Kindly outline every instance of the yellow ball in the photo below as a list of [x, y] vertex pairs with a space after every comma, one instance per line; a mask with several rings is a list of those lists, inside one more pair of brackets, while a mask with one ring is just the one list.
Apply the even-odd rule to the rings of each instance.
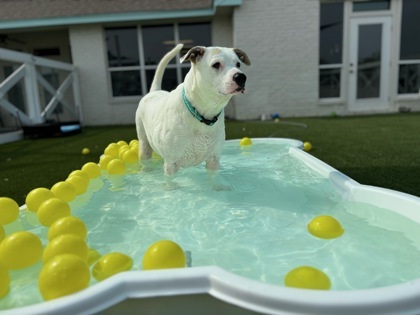
[[246, 137], [245, 137], [241, 139], [240, 142], [240, 146], [247, 146], [252, 145], [252, 140], [250, 138]]
[[83, 166], [81, 170], [87, 173], [90, 179], [94, 179], [99, 177], [100, 175], [100, 167], [98, 164], [91, 162], [89, 162], [84, 165]]
[[284, 282], [286, 286], [291, 287], [307, 289], [324, 290], [329, 290], [331, 286], [331, 282], [327, 275], [323, 272], [315, 268], [308, 266], [302, 266], [288, 272], [284, 278]]
[[86, 192], [87, 188], [89, 184], [89, 181], [85, 180], [85, 178], [78, 176], [73, 175], [65, 180], [67, 182], [71, 184], [75, 187], [76, 191], [76, 195], [80, 195]]
[[0, 225], [6, 225], [13, 222], [18, 218], [19, 214], [19, 206], [13, 199], [6, 197], [0, 197]]
[[71, 216], [67, 216], [59, 219], [54, 222], [50, 227], [48, 231], [48, 239], [51, 241], [56, 237], [60, 235], [67, 234], [72, 234], [77, 236], [84, 240], [86, 239], [87, 235], [87, 230], [86, 226], [83, 221], [76, 217]]
[[8, 235], [0, 244], [0, 264], [2, 264], [8, 269], [16, 270], [17, 269], [22, 269], [30, 266], [36, 263], [40, 259], [42, 252], [42, 244], [39, 238], [34, 234], [30, 232], [25, 231], [21, 231]]
[[85, 261], [76, 255], [67, 254], [63, 254], [54, 257], [43, 267], [39, 275], [38, 282], [38, 286], [42, 296], [46, 300], [50, 300], [61, 297], [83, 290], [89, 286], [90, 278], [90, 274], [89, 267]]
[[121, 140], [117, 142], [117, 145], [121, 146], [119, 147], [128, 146], [128, 143], [126, 142], [127, 141]]
[[10, 279], [10, 275], [8, 270], [4, 266], [0, 265], [0, 299], [6, 295], [7, 295], [8, 291], [9, 291]]
[[59, 235], [50, 241], [45, 248], [43, 254], [43, 261], [45, 265], [48, 261], [52, 258], [58, 255], [63, 254], [72, 254], [77, 256], [81, 258], [85, 261], [87, 261], [88, 253], [88, 247], [86, 243], [83, 239], [78, 236], [71, 234], [63, 234]]
[[101, 169], [107, 170], [107, 167], [110, 161], [111, 161], [115, 158], [109, 155], [102, 155], [100, 158], [99, 164]]
[[61, 218], [66, 217], [71, 215], [71, 211], [70, 207], [67, 203], [62, 200], [58, 198], [52, 198], [43, 202], [40, 206], [38, 210], [37, 215], [38, 219], [42, 225], [49, 227], [57, 220]]
[[123, 161], [119, 159], [114, 159], [108, 163], [107, 170], [109, 174], [114, 175], [120, 175], [125, 173], [126, 169], [126, 167]]
[[114, 252], [115, 253], [110, 253], [103, 256], [97, 261], [92, 270], [92, 275], [97, 281], [101, 281], [111, 276], [121, 272], [130, 270], [133, 266], [133, 262], [132, 258], [122, 253]]
[[172, 241], [168, 240], [162, 240], [153, 244], [147, 249], [143, 258], [142, 264], [143, 270], [161, 269], [176, 268], [181, 268], [186, 266], [186, 259], [185, 254], [181, 247], [176, 243]]
[[90, 153], [90, 149], [88, 148], [83, 148], [82, 150], [82, 154], [85, 155], [91, 154]]
[[330, 216], [326, 215], [322, 215], [315, 218], [309, 223], [307, 227], [309, 232], [313, 235], [320, 238], [329, 239], [335, 238], [340, 236], [343, 234], [344, 230], [339, 222], [334, 218]]
[[0, 225], [0, 242], [4, 239], [6, 234], [5, 231], [4, 227]]
[[130, 147], [127, 145], [122, 146], [119, 150], [119, 154], [118, 156], [121, 160], [123, 156], [126, 151], [130, 150]]
[[89, 182], [90, 178], [88, 174], [85, 171], [81, 170], [76, 170], [72, 172], [71, 172], [68, 177], [78, 176], [83, 178], [84, 179], [88, 182]]
[[311, 150], [312, 150], [312, 144], [309, 142], [304, 142], [303, 147], [304, 145], [303, 150], [307, 152]]
[[120, 148], [118, 144], [114, 143], [112, 143], [108, 145], [104, 151], [105, 156], [106, 155], [109, 155], [115, 158], [118, 157], [119, 149]]
[[36, 212], [37, 212], [40, 205], [46, 200], [55, 197], [54, 193], [50, 190], [46, 188], [37, 188], [33, 190], [27, 195], [25, 202], [27, 207], [29, 211]]
[[132, 147], [137, 146], [139, 145], [139, 141], [136, 139], [131, 140], [129, 143], [129, 145], [132, 149]]
[[138, 157], [138, 151], [135, 149], [129, 149], [131, 150], [126, 150], [124, 154], [123, 155], [123, 161], [126, 163], [134, 163], [138, 162], [139, 158]]
[[97, 251], [95, 249], [89, 248], [88, 252], [88, 256], [87, 261], [88, 265], [90, 266], [100, 259], [101, 258], [101, 254]]
[[76, 189], [74, 185], [68, 182], [62, 181], [60, 181], [52, 186], [51, 190], [57, 198], [58, 198], [66, 202], [70, 202], [74, 200], [76, 196]]

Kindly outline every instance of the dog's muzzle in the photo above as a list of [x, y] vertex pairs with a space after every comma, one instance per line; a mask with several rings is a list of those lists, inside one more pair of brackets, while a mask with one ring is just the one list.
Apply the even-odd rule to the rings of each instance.
[[238, 86], [239, 87], [235, 90], [242, 93], [245, 89], [245, 85], [246, 81], [247, 78], [245, 74], [238, 72], [233, 75], [233, 80]]

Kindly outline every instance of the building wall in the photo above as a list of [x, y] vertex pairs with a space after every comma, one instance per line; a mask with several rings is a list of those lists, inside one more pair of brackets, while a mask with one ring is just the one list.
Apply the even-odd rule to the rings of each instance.
[[69, 30], [71, 48], [72, 50], [73, 63], [79, 70], [81, 90], [83, 117], [83, 124], [88, 125], [129, 124], [134, 124], [134, 116], [137, 106], [137, 102], [125, 103], [111, 103], [108, 95], [110, 86], [108, 80], [106, 68], [106, 52], [103, 34], [103, 29], [101, 25], [82, 25], [78, 26], [71, 26]]
[[250, 58], [252, 64], [249, 68], [243, 67], [248, 77], [245, 95], [236, 96], [236, 119], [253, 119], [258, 118], [263, 114], [270, 114], [277, 113], [281, 116], [296, 116], [317, 115], [318, 110], [318, 61], [319, 1], [295, 0], [244, 0], [243, 5], [235, 9], [233, 18], [234, 44], [246, 52]]

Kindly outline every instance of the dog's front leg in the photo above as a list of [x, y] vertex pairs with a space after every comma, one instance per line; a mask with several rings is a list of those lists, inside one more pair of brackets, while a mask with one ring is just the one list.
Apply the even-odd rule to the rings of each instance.
[[174, 174], [179, 170], [180, 166], [179, 164], [175, 162], [171, 162], [165, 161], [164, 164], [165, 184], [165, 190], [174, 190], [178, 188], [178, 186], [173, 180]]
[[206, 167], [209, 178], [213, 189], [217, 191], [224, 191], [231, 190], [232, 188], [230, 184], [223, 179], [219, 172], [220, 166], [220, 158], [216, 156], [215, 156], [210, 159], [206, 161]]

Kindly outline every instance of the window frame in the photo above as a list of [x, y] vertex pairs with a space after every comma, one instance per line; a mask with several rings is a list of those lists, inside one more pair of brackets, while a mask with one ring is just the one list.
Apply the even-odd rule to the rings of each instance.
[[[108, 98], [113, 103], [124, 103], [140, 99], [148, 93], [147, 84], [147, 77], [146, 72], [149, 70], [156, 70], [158, 65], [146, 65], [145, 60], [142, 28], [150, 26], [160, 26], [169, 25], [173, 27], [174, 37], [174, 48], [177, 44], [181, 43], [179, 31], [179, 26], [186, 24], [208, 24], [211, 30], [211, 21], [198, 21], [196, 22], [175, 22], [163, 23], [155, 25], [143, 24], [133, 24], [122, 26], [104, 26], [103, 31], [104, 45], [106, 60], [105, 66], [107, 74]], [[137, 47], [139, 54], [139, 65], [131, 66], [124, 66], [112, 67], [109, 65], [108, 54], [108, 49], [106, 43], [106, 29], [127, 28], [131, 27], [136, 27], [137, 43]], [[111, 73], [119, 71], [140, 71], [141, 95], [115, 96], [113, 94], [113, 90]], [[175, 63], [169, 63], [165, 69], [176, 69], [176, 77], [179, 84], [183, 82], [182, 70], [191, 68], [189, 63], [180, 63], [181, 56], [177, 54]], [[210, 36], [210, 42], [212, 42], [212, 38]]]
[[[343, 3], [342, 28], [342, 32], [341, 59], [341, 63], [327, 64], [321, 64], [318, 59], [318, 88], [317, 92], [318, 96], [318, 103], [321, 105], [340, 104], [344, 102], [344, 97], [345, 89], [344, 91], [345, 78], [343, 77], [344, 73], [344, 64], [346, 44], [345, 40], [346, 40], [345, 32], [346, 24], [346, 8], [345, 3]], [[335, 97], [321, 97], [320, 92], [320, 87], [321, 81], [320, 79], [322, 70], [331, 70], [336, 69], [340, 72], [340, 77], [339, 96]], [[320, 38], [321, 40], [321, 29], [320, 31], [321, 23], [321, 7], [323, 4], [336, 3], [341, 2], [336, 0], [331, 2], [327, 1], [320, 1], [319, 32], [319, 45], [321, 45]]]

